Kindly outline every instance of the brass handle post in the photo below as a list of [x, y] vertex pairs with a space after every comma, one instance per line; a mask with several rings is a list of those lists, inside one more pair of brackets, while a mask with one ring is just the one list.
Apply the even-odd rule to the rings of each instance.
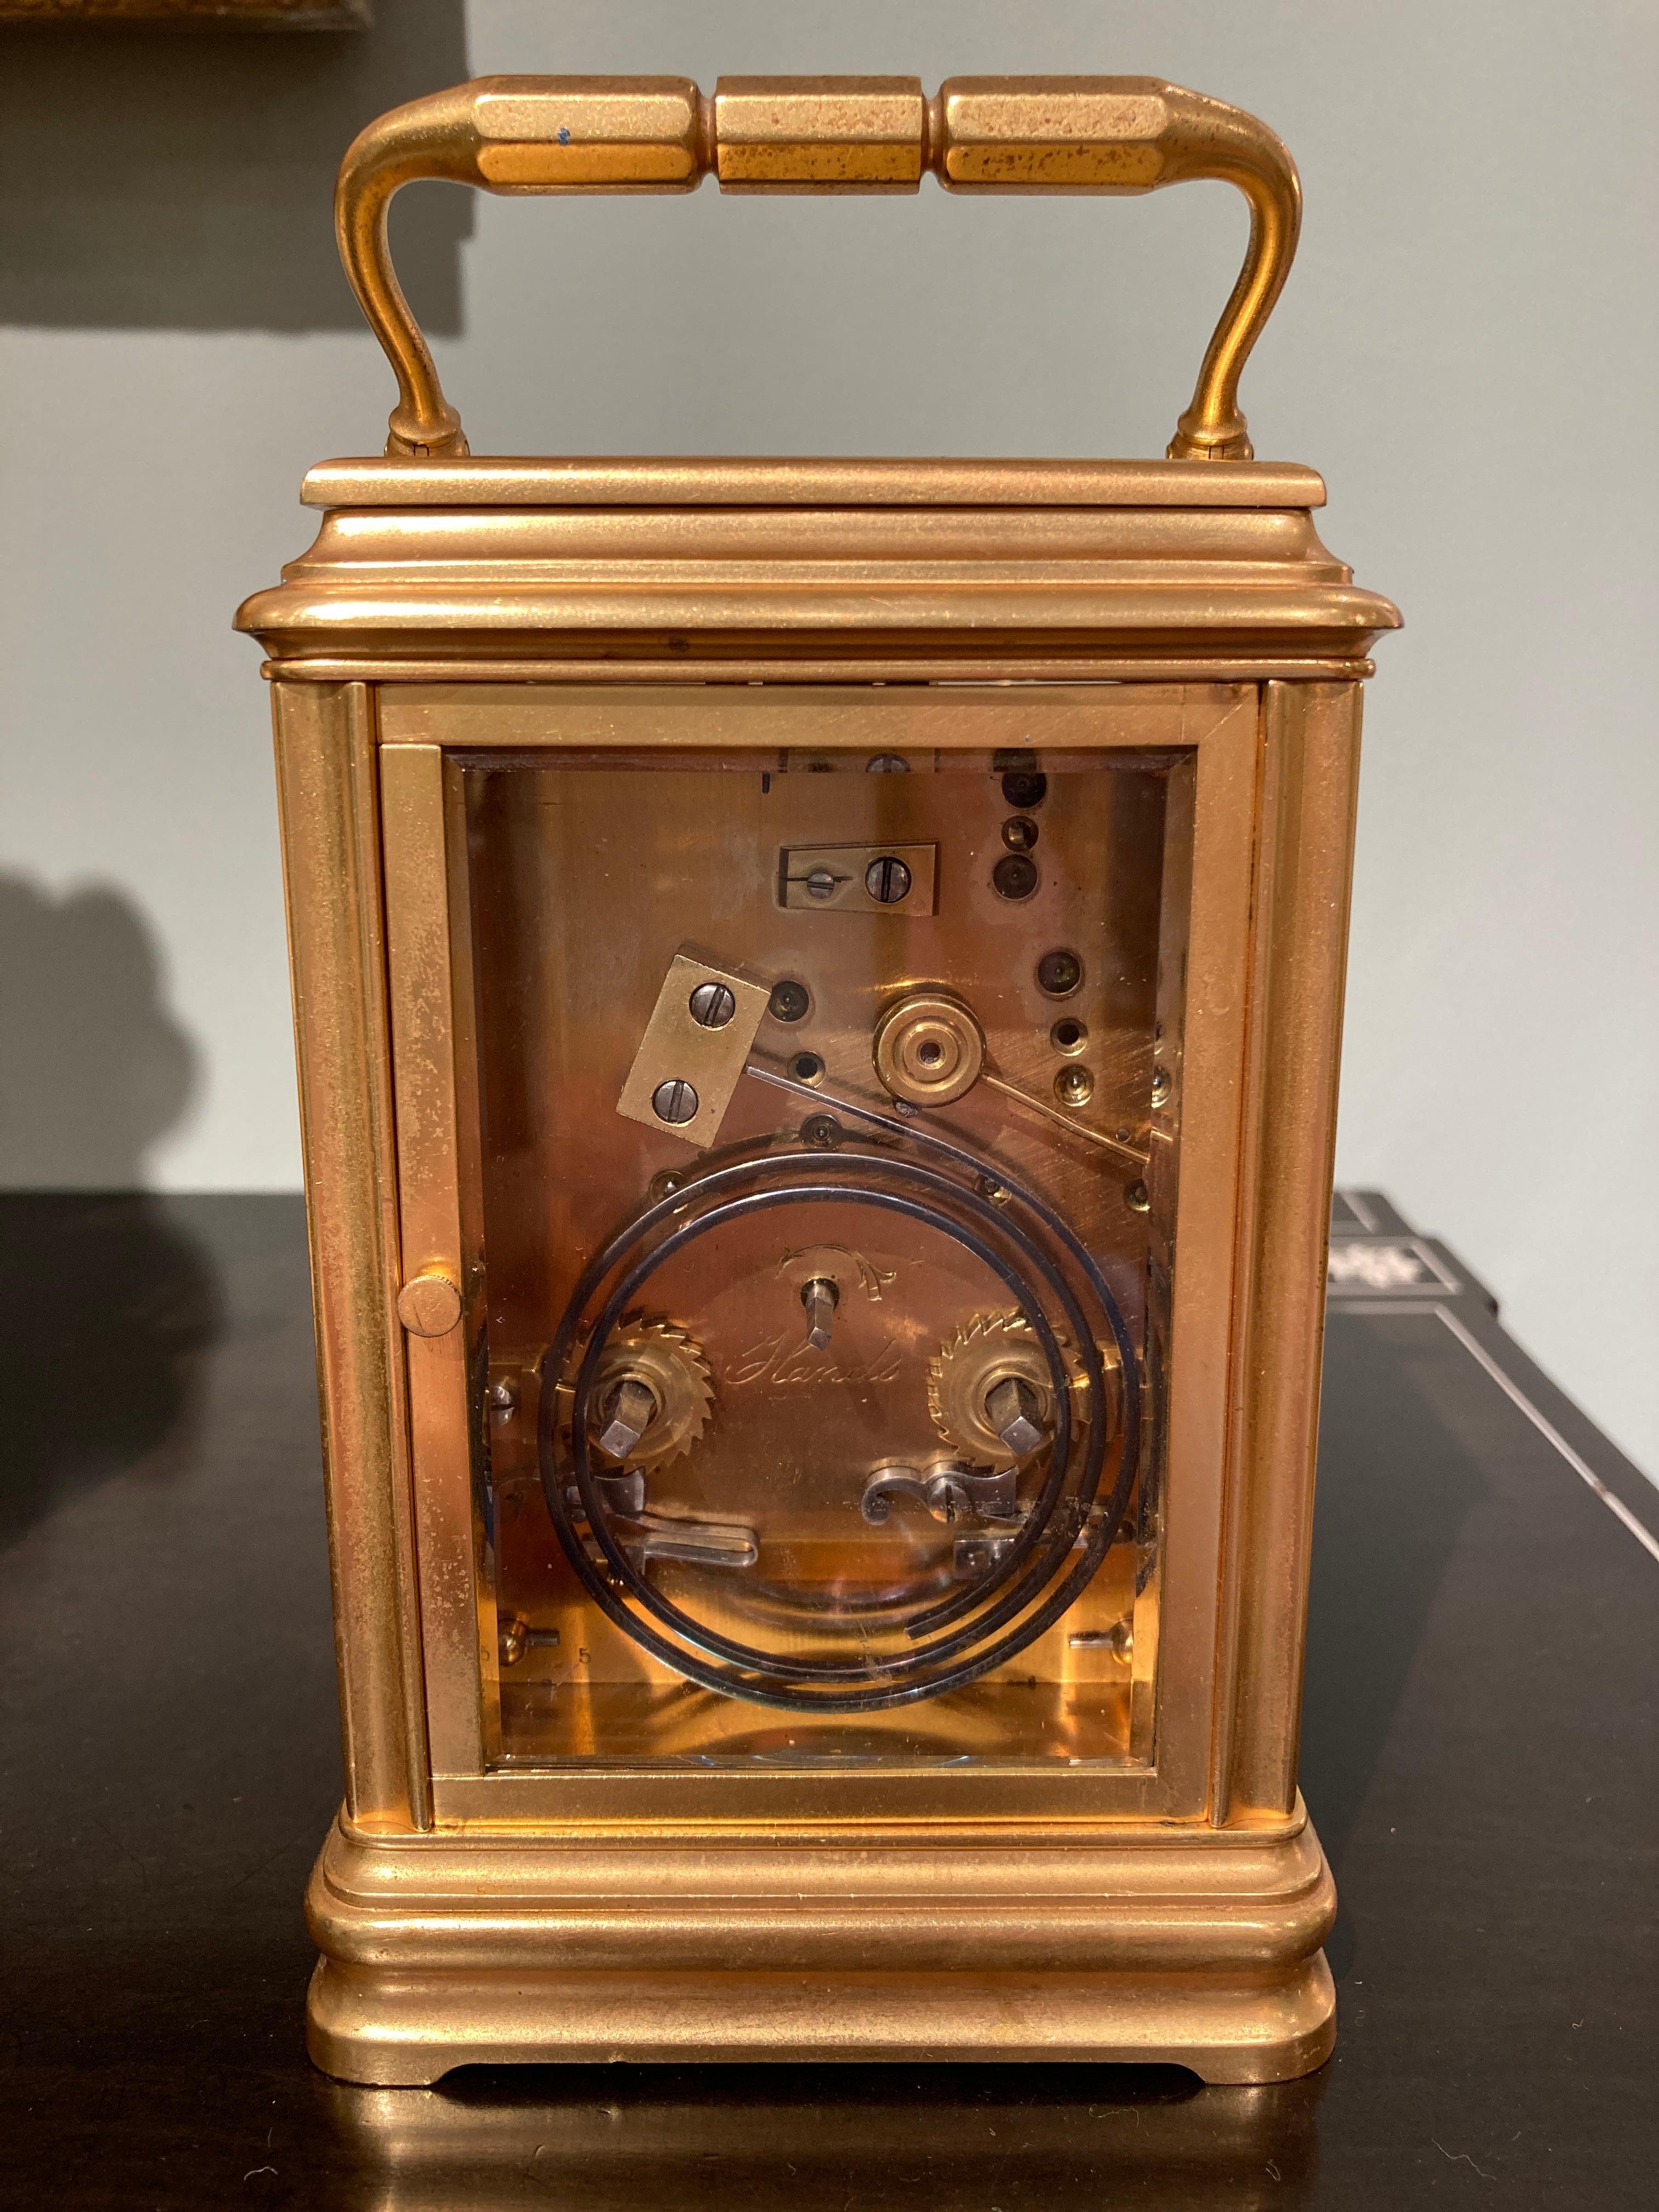
[[386, 222], [392, 195], [416, 178], [441, 178], [499, 193], [692, 191], [711, 171], [724, 191], [915, 191], [928, 170], [951, 191], [1138, 194], [1194, 178], [1227, 180], [1244, 193], [1251, 216], [1245, 262], [1207, 347], [1193, 398], [1167, 450], [1176, 459], [1249, 459], [1253, 453], [1237, 393], [1242, 370], [1281, 290], [1294, 255], [1300, 221], [1299, 180], [1288, 149], [1267, 127], [1242, 110], [1151, 77], [956, 78], [931, 99], [909, 78], [721, 79], [708, 99], [688, 78], [499, 77], [480, 79], [393, 110], [367, 128], [347, 151], [336, 193], [336, 228], [347, 277], [398, 380], [387, 453], [417, 457], [465, 455], [468, 444], [391, 264]]

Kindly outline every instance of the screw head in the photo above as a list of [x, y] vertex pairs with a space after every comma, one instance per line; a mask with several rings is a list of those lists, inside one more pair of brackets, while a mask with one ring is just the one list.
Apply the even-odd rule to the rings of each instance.
[[657, 1086], [652, 1096], [653, 1110], [659, 1120], [671, 1126], [681, 1126], [690, 1121], [698, 1112], [699, 1100], [694, 1086], [682, 1079], [671, 1079]]
[[1002, 842], [1009, 851], [1016, 853], [1030, 853], [1038, 842], [1040, 834], [1036, 823], [1025, 816], [1013, 816], [1004, 823], [1001, 832]]
[[693, 1019], [702, 1028], [715, 1030], [723, 1027], [732, 1018], [736, 1009], [735, 995], [725, 983], [710, 981], [699, 985], [690, 995], [689, 1005]]
[[793, 1024], [803, 1019], [809, 1010], [809, 995], [805, 986], [793, 978], [779, 981], [773, 988], [768, 1003], [768, 1012], [772, 1018], [781, 1023]]
[[725, 983], [710, 980], [700, 985], [690, 994], [689, 1009], [694, 1021], [700, 1026], [712, 1030], [722, 1028], [732, 1019], [736, 1009], [735, 995]]
[[1169, 1071], [1160, 1066], [1154, 1067], [1151, 1096], [1153, 1107], [1160, 1107], [1168, 1103], [1172, 1090], [1172, 1079]]
[[890, 753], [874, 756], [866, 763], [866, 773], [878, 774], [906, 774], [909, 772], [909, 763], [902, 757]]
[[895, 904], [902, 901], [910, 890], [912, 879], [909, 867], [895, 855], [882, 855], [869, 864], [865, 878], [866, 892], [872, 900], [881, 904]]
[[1054, 1081], [1055, 1095], [1062, 1104], [1078, 1108], [1087, 1103], [1093, 1095], [1094, 1079], [1088, 1069], [1074, 1066], [1062, 1071]]
[[842, 1133], [842, 1126], [834, 1115], [825, 1113], [809, 1115], [801, 1123], [799, 1134], [803, 1142], [816, 1148], [830, 1149], [839, 1143]]
[[1082, 980], [1083, 969], [1079, 955], [1068, 948], [1054, 948], [1043, 955], [1036, 965], [1036, 979], [1040, 988], [1050, 996], [1068, 996], [1078, 988]]
[[827, 901], [834, 896], [838, 879], [831, 870], [826, 867], [819, 867], [811, 872], [805, 878], [805, 888], [809, 897], [818, 902]]
[[1048, 793], [1048, 778], [1040, 770], [1018, 769], [1006, 772], [1001, 777], [1001, 792], [1006, 803], [1012, 808], [1023, 811], [1040, 805]]
[[1008, 853], [996, 864], [992, 875], [993, 884], [999, 895], [1009, 900], [1022, 900], [1030, 896], [1037, 887], [1038, 873], [1036, 864], [1024, 854]]

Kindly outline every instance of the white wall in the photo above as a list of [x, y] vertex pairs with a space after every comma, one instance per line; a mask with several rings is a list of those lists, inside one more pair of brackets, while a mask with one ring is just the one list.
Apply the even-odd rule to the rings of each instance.
[[[1317, 465], [1331, 483], [1328, 540], [1407, 611], [1408, 630], [1383, 643], [1369, 705], [1342, 1133], [1343, 1178], [1382, 1185], [1491, 1280], [1517, 1334], [1638, 1460], [1659, 1471], [1655, 904], [1659, 817], [1648, 670], [1655, 605], [1656, 152], [1647, 111], [1659, 58], [1659, 16], [1638, 0], [1259, 0], [842, 1], [831, 10], [753, 0], [380, 0], [380, 27], [358, 40], [12, 33], [0, 47], [0, 661], [5, 713], [0, 805], [0, 1182], [287, 1188], [298, 1176], [286, 984], [263, 685], [230, 611], [309, 535], [294, 492], [309, 461], [379, 447], [390, 381], [331, 261], [331, 165], [359, 121], [416, 91], [492, 70], [805, 70], [1158, 72], [1263, 113], [1297, 155], [1308, 205], [1300, 262], [1243, 390], [1259, 453]], [[1224, 186], [1128, 201], [952, 202], [928, 185], [916, 201], [479, 202], [434, 185], [406, 194], [394, 226], [445, 375], [480, 451], [1150, 453], [1161, 451], [1243, 241], [1242, 208]]]

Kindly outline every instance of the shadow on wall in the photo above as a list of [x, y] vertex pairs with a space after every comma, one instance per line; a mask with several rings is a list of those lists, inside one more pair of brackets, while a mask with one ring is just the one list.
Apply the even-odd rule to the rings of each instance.
[[[332, 184], [341, 156], [356, 133], [380, 111], [468, 76], [463, 0], [380, 0], [374, 28], [352, 33], [166, 33], [115, 27], [54, 29], [0, 26], [0, 323], [44, 326], [307, 330], [362, 328], [361, 316], [339, 268], [331, 226]], [[404, 194], [392, 217], [400, 276], [426, 328], [442, 334], [459, 330], [459, 243], [471, 229], [471, 194], [453, 189]]]
[[106, 887], [85, 888], [59, 897], [20, 877], [0, 875], [0, 1185], [15, 1188], [131, 1190], [144, 1183], [146, 1153], [183, 1118], [197, 1085], [198, 1057], [194, 1046], [161, 1000], [159, 957], [150, 925], [123, 894]]
[[189, 1443], [201, 1356], [219, 1334], [222, 1297], [217, 1271], [199, 1243], [167, 1217], [166, 1202], [138, 1191], [148, 1150], [182, 1117], [196, 1085], [197, 1052], [160, 1000], [158, 957], [145, 919], [117, 891], [94, 888], [58, 899], [15, 876], [0, 881], [0, 1547], [80, 1492], [137, 1465], [162, 1474]]

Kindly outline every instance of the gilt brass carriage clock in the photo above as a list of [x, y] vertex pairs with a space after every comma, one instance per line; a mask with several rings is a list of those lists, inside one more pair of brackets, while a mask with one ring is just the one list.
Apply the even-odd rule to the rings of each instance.
[[[374, 2083], [428, 2081], [461, 2062], [597, 2057], [1162, 2059], [1232, 2082], [1305, 2072], [1331, 2047], [1330, 1877], [1296, 1790], [1297, 1724], [1360, 684], [1393, 608], [1355, 586], [1316, 536], [1316, 475], [1252, 459], [1236, 386], [1294, 252], [1298, 185], [1283, 145], [1249, 116], [1154, 80], [755, 80], [489, 78], [398, 110], [351, 148], [337, 199], [343, 256], [400, 387], [386, 458], [325, 464], [306, 479], [318, 540], [238, 617], [264, 644], [275, 702], [349, 1793], [311, 1883], [313, 2054], [328, 2071]], [[1137, 192], [1191, 176], [1231, 179], [1249, 203], [1249, 250], [1166, 460], [1060, 463], [473, 459], [386, 259], [386, 205], [415, 176], [531, 191], [911, 191], [930, 169], [949, 190]]]

